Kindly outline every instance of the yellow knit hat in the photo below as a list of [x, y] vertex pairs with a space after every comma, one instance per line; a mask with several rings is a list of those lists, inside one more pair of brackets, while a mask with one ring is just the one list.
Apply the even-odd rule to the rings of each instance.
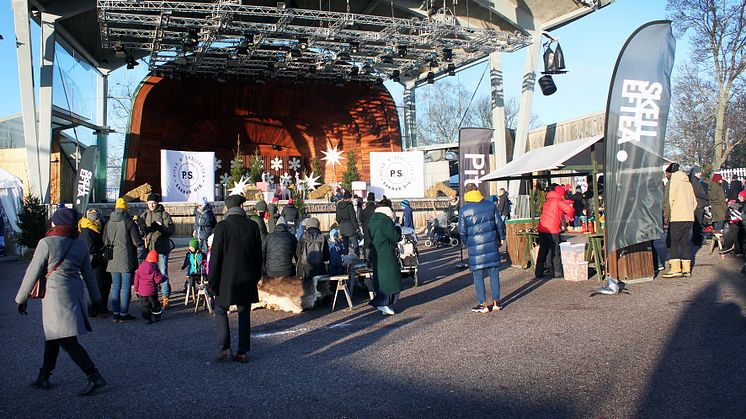
[[121, 209], [125, 211], [129, 210], [128, 209], [128, 205], [126, 201], [122, 198], [118, 198], [116, 202], [115, 207], [117, 209]]

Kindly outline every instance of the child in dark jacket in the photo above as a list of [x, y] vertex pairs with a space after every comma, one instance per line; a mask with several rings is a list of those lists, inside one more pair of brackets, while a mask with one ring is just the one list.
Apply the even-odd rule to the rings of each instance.
[[203, 273], [204, 266], [206, 262], [206, 254], [200, 250], [199, 240], [193, 238], [189, 243], [189, 252], [186, 253], [181, 270], [187, 270], [186, 280], [184, 286], [184, 291], [200, 283], [200, 278]]
[[154, 318], [158, 322], [161, 318], [162, 312], [162, 308], [158, 298], [158, 284], [166, 281], [167, 277], [163, 276], [158, 267], [158, 254], [154, 249], [148, 253], [146, 258], [138, 268], [134, 277], [134, 290], [140, 301], [142, 316], [148, 324], [152, 323]]

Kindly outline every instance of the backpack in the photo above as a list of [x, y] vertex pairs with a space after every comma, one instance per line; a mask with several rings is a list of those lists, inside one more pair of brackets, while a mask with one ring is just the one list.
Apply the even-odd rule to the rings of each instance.
[[322, 234], [316, 234], [312, 235], [307, 233], [303, 233], [305, 243], [303, 253], [303, 259], [310, 265], [314, 267], [324, 267], [323, 255], [324, 237]]

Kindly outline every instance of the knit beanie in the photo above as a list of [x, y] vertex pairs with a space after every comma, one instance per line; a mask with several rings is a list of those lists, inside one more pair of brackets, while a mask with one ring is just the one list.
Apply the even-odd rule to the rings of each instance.
[[345, 191], [343, 194], [343, 199], [351, 199], [352, 197], [352, 195], [350, 191]]
[[680, 166], [678, 165], [680, 164], [673, 162], [675, 163], [671, 163], [666, 169], [665, 172], [669, 173], [673, 173], [679, 171]]
[[51, 219], [55, 226], [75, 226], [77, 223], [78, 215], [76, 210], [69, 208], [61, 207], [54, 213]]
[[742, 197], [746, 198], [746, 189], [745, 189], [740, 192], [739, 192], [738, 196], [741, 197]]
[[260, 212], [268, 210], [267, 209], [267, 203], [263, 200], [258, 200], [255, 205], [255, 209]]
[[400, 205], [405, 208], [410, 206], [410, 202], [406, 199], [401, 201]]
[[238, 207], [245, 202], [245, 198], [241, 195], [231, 195], [226, 198], [225, 199], [225, 204], [227, 209]]
[[307, 219], [306, 218], [305, 224], [307, 228], [320, 228], [320, 221], [316, 218], [312, 217]]
[[121, 209], [125, 211], [129, 210], [128, 209], [128, 205], [124, 198], [119, 198], [116, 200], [115, 209]]
[[159, 261], [159, 256], [156, 250], [150, 250], [147, 255], [146, 258], [146, 260], [147, 262], [156, 263]]
[[196, 238], [192, 238], [189, 242], [189, 247], [195, 249], [195, 250], [199, 250], [200, 249], [200, 245], [198, 240]]
[[366, 201], [367, 200], [369, 202], [375, 202], [375, 196], [374, 192], [368, 192]]
[[712, 177], [712, 181], [716, 182], [720, 182], [723, 179], [721, 175], [717, 173], [714, 173]]
[[151, 193], [147, 195], [147, 202], [151, 202], [152, 201], [156, 202], [160, 202], [160, 198], [159, 194], [155, 193]]

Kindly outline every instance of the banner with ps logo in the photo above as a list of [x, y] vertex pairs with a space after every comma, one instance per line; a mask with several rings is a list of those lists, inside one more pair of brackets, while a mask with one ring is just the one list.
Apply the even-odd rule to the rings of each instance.
[[370, 179], [371, 191], [375, 193], [378, 198], [385, 194], [388, 198], [419, 198], [424, 197], [424, 153], [420, 150], [410, 152], [370, 152]]
[[195, 202], [205, 198], [209, 201], [214, 201], [215, 169], [215, 152], [194, 152], [167, 150], [161, 150], [161, 186], [163, 202]]

